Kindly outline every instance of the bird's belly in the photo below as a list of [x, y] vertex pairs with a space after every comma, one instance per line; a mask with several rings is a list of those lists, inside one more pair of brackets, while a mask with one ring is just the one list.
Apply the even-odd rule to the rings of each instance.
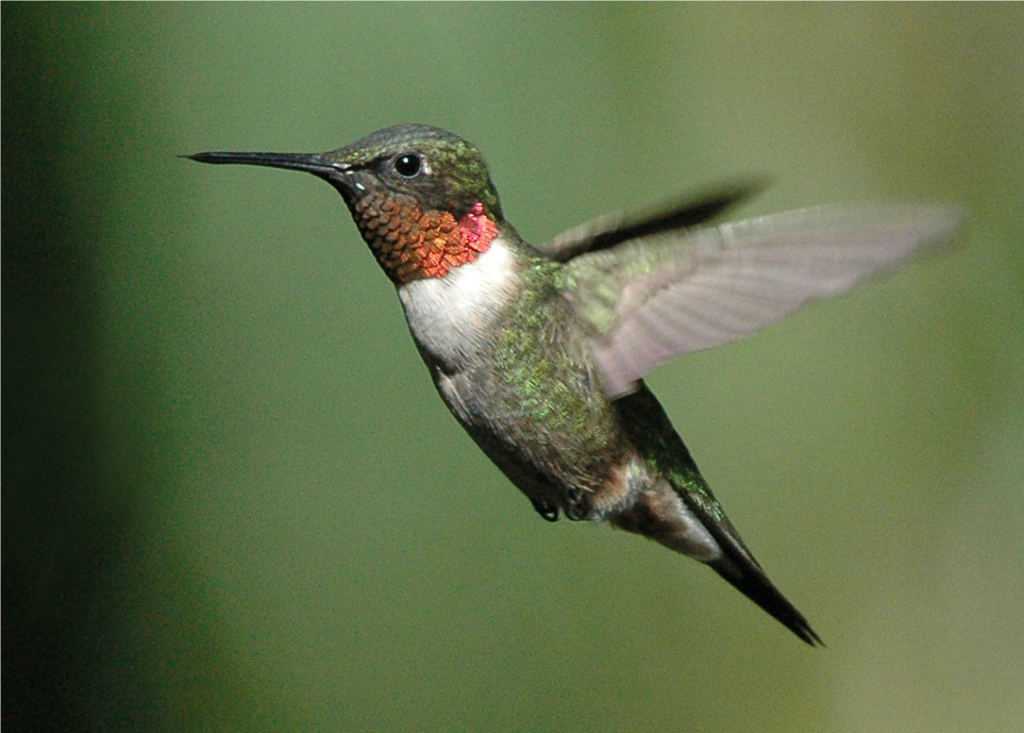
[[616, 411], [601, 389], [588, 343], [575, 315], [543, 271], [531, 270], [530, 287], [516, 274], [514, 259], [499, 239], [474, 263], [458, 267], [443, 280], [418, 280], [398, 289], [412, 334], [446, 405], [489, 457], [537, 506], [557, 507], [577, 518], [593, 518], [615, 503], [630, 489], [625, 467], [636, 455], [619, 424]]
[[432, 365], [431, 370], [443, 401], [486, 454], [537, 505], [561, 508], [569, 517], [596, 519], [620, 503], [636, 486], [636, 480], [642, 471], [638, 469], [635, 452], [618, 425], [615, 411], [596, 385], [589, 365], [568, 359], [535, 354], [520, 359], [507, 352], [495, 352], [487, 359], [453, 372], [445, 372]]

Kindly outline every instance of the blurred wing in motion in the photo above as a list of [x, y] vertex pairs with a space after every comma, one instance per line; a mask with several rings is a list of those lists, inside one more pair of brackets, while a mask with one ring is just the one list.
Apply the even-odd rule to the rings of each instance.
[[815, 299], [842, 292], [869, 275], [896, 265], [917, 249], [949, 239], [964, 216], [959, 209], [939, 205], [910, 206], [827, 207], [790, 212], [672, 234], [659, 233], [578, 255], [565, 264], [566, 294], [591, 335], [593, 352], [607, 393], [614, 398], [633, 390], [633, 383], [660, 364], [678, 356], [731, 342], [777, 321]]
[[694, 227], [707, 222], [743, 200], [752, 196], [763, 187], [757, 182], [736, 186], [724, 186], [668, 203], [656, 209], [639, 212], [622, 212], [599, 217], [558, 235], [554, 240], [539, 249], [555, 260], [565, 262], [583, 253], [611, 248], [626, 241], [670, 231]]

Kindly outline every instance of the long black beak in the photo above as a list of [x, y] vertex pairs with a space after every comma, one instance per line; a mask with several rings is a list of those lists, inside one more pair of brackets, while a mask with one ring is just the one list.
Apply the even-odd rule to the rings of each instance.
[[289, 153], [231, 152], [203, 152], [181, 157], [205, 163], [218, 164], [240, 164], [279, 168], [309, 172], [331, 184], [350, 205], [365, 189], [364, 183], [356, 179], [364, 177], [359, 168], [349, 163], [332, 161], [324, 157], [324, 154]]
[[324, 178], [332, 178], [351, 169], [351, 165], [327, 161], [321, 154], [289, 153], [229, 152], [203, 152], [190, 155], [180, 156], [200, 162], [215, 164], [242, 164], [289, 169], [309, 172]]

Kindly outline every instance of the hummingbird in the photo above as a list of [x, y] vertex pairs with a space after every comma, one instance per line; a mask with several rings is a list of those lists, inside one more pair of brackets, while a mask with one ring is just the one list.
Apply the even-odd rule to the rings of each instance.
[[723, 187], [643, 213], [608, 215], [571, 229], [542, 247], [526, 243], [506, 218], [483, 156], [473, 144], [445, 130], [421, 124], [403, 124], [379, 130], [349, 145], [326, 153], [208, 152], [184, 156], [203, 163], [266, 166], [308, 172], [328, 182], [341, 194], [363, 239], [396, 289], [415, 343], [444, 403], [480, 448], [526, 496], [543, 519], [591, 520], [642, 535], [707, 565], [810, 646], [823, 643], [806, 619], [770, 580], [725, 513], [665, 411], [642, 378], [656, 366], [678, 356], [728, 343], [769, 325], [814, 299], [842, 292], [869, 275], [896, 265], [917, 249], [949, 239], [962, 216], [956, 208], [936, 204], [814, 208], [714, 225], [711, 220], [750, 194], [753, 187]]

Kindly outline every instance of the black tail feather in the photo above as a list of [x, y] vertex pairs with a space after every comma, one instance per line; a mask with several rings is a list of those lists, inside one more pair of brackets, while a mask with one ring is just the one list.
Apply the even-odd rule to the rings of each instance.
[[708, 564], [727, 581], [765, 611], [785, 626], [803, 641], [812, 646], [824, 646], [823, 642], [806, 619], [785, 597], [758, 567], [743, 567], [728, 559], [723, 559]]

